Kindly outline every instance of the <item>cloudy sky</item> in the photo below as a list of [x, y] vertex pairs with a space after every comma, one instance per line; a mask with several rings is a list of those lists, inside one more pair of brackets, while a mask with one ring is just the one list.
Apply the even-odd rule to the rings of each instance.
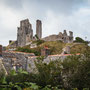
[[59, 34], [57, 33], [64, 31], [62, 30], [73, 31], [74, 33], [75, 38], [77, 36], [82, 37], [84, 40], [86, 36], [88, 41], [89, 39], [90, 41], [90, 0], [0, 0], [0, 44], [4, 45], [8, 45], [8, 41], [11, 40], [16, 40], [17, 36], [17, 28], [19, 25], [20, 20], [26, 19], [28, 18], [33, 27], [34, 33], [35, 34], [36, 29], [35, 31], [36, 20], [38, 19], [42, 20], [43, 26], [43, 37], [47, 36], [51, 34]]

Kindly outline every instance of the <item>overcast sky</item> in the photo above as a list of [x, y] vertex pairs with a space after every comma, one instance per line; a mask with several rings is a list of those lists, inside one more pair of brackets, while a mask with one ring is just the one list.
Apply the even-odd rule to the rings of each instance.
[[38, 19], [42, 20], [43, 28], [43, 37], [47, 36], [51, 34], [58, 34], [59, 32], [63, 32], [63, 30], [71, 31], [75, 32], [74, 33], [75, 38], [77, 36], [82, 37], [84, 40], [86, 36], [88, 41], [89, 39], [90, 41], [90, 0], [0, 0], [0, 44], [4, 45], [8, 45], [8, 41], [11, 40], [16, 40], [17, 38], [17, 27], [19, 26], [20, 20], [27, 19], [27, 18], [29, 19], [34, 31], [34, 35], [36, 31], [35, 28], [36, 24], [36, 20]]

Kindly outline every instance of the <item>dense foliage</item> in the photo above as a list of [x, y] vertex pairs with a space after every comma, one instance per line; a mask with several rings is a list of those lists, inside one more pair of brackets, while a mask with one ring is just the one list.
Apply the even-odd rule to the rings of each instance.
[[88, 46], [87, 48], [87, 52], [83, 52], [85, 53], [80, 55], [75, 55], [69, 56], [62, 61], [59, 59], [55, 61], [52, 61], [52, 60], [48, 63], [44, 63], [43, 58], [45, 57], [38, 57], [36, 62], [35, 63], [37, 71], [37, 73], [29, 73], [20, 69], [20, 70], [17, 71], [19, 72], [15, 72], [13, 69], [9, 75], [5, 75], [4, 73], [0, 73], [0, 90], [2, 90], [2, 88], [6, 88], [6, 90], [12, 90], [10, 89], [15, 90], [90, 90], [90, 50]]
[[76, 37], [74, 42], [83, 43], [89, 44], [88, 43], [88, 42], [79, 37]]
[[38, 49], [34, 48], [33, 50], [33, 48], [25, 47], [19, 47], [15, 50], [17, 51], [29, 53], [33, 53], [37, 56], [40, 56], [41, 54], [39, 47]]

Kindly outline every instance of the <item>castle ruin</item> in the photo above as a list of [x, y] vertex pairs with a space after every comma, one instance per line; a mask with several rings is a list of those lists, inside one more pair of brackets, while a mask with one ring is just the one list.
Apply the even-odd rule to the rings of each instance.
[[25, 20], [20, 21], [20, 27], [17, 28], [17, 40], [15, 41], [10, 40], [9, 42], [11, 43], [9, 43], [10, 47], [22, 47], [28, 45], [32, 44], [31, 43], [31, 41], [39, 39], [46, 41], [55, 41], [59, 40], [65, 43], [72, 43], [73, 41], [73, 32], [71, 31], [69, 31], [69, 36], [66, 31], [65, 29], [63, 33], [61, 32], [60, 31], [58, 35], [53, 34], [55, 35], [50, 35], [44, 38], [42, 38], [42, 22], [39, 20], [36, 21], [36, 34], [34, 37], [33, 32], [32, 25], [29, 21], [29, 19], [25, 19]]
[[69, 31], [69, 36], [66, 31], [65, 29], [63, 33], [61, 32], [60, 31], [58, 35], [53, 34], [55, 35], [46, 36], [48, 37], [43, 38], [44, 41], [58, 41], [59, 40], [65, 43], [72, 43], [73, 41], [73, 32], [71, 31]]

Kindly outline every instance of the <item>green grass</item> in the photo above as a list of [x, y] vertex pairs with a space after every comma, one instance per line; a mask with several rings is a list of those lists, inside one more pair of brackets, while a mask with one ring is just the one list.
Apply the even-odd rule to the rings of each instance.
[[[73, 54], [78, 53], [84, 53], [86, 51], [87, 45], [85, 44], [78, 44], [74, 45], [71, 49], [71, 53]], [[90, 47], [89, 46], [89, 48], [90, 48]]]
[[[62, 49], [67, 46], [70, 46], [71, 48], [71, 54], [80, 53], [84, 53], [86, 50], [87, 45], [85, 44], [80, 43], [82, 44], [80, 44], [76, 43], [78, 44], [74, 43], [64, 43], [60, 41], [47, 41], [49, 42], [44, 42], [40, 44], [35, 48], [30, 48], [30, 46], [26, 46], [22, 48], [17, 49], [17, 51], [21, 51], [31, 53], [35, 53], [35, 55], [41, 55], [41, 49], [45, 47], [43, 46], [48, 46], [46, 47], [50, 48], [50, 53], [51, 55], [60, 54], [62, 53]], [[35, 43], [35, 42], [34, 41], [34, 43]]]
[[61, 54], [63, 48], [64, 48], [66, 44], [62, 42], [58, 41], [50, 41], [46, 42], [40, 45], [41, 46], [38, 46], [43, 48], [44, 46], [48, 46], [50, 49], [50, 51], [52, 55], [55, 54]]

